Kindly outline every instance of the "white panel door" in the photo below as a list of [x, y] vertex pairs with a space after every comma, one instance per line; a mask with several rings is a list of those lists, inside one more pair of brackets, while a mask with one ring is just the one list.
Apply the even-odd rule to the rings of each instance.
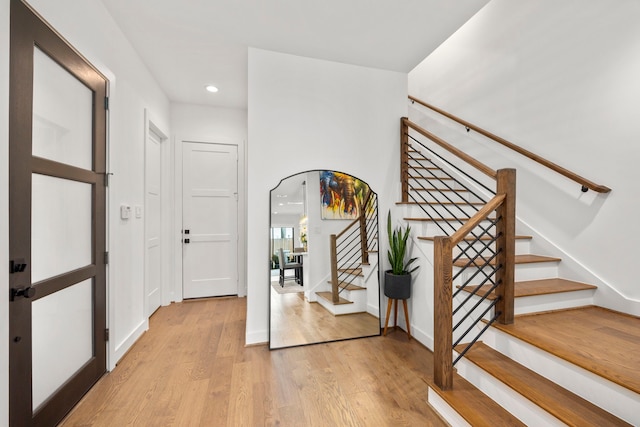
[[183, 298], [195, 298], [230, 295], [237, 295], [238, 260], [237, 256], [237, 146], [231, 145], [186, 142], [183, 146]]
[[145, 244], [146, 254], [145, 290], [147, 301], [147, 317], [154, 313], [161, 305], [162, 297], [162, 246], [161, 233], [162, 217], [161, 208], [162, 204], [161, 163], [162, 158], [161, 151], [162, 138], [154, 130], [149, 129], [146, 145], [145, 156], [145, 202], [146, 212]]

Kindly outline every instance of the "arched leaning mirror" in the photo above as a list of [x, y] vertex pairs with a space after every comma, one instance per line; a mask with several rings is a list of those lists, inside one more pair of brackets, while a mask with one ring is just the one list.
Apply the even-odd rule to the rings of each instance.
[[316, 170], [300, 173], [284, 179], [270, 193], [270, 245], [269, 249], [270, 301], [270, 317], [269, 340], [271, 349], [380, 335], [378, 251], [378, 217], [377, 196], [364, 181], [344, 173]]

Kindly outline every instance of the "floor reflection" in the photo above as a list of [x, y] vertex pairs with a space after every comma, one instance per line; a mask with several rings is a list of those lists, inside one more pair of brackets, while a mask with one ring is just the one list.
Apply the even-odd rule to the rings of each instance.
[[339, 316], [334, 316], [317, 303], [310, 303], [305, 300], [303, 292], [279, 293], [271, 286], [271, 321], [270, 348], [278, 348], [354, 338], [358, 337], [378, 335], [380, 331], [380, 324], [379, 319], [367, 313], [358, 313]]

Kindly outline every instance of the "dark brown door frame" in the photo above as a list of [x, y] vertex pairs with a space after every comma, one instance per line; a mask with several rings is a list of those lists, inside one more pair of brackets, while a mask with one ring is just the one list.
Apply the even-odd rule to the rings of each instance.
[[[9, 292], [17, 293], [9, 303], [9, 417], [11, 426], [54, 426], [76, 404], [79, 399], [106, 371], [106, 288], [105, 247], [105, 192], [106, 124], [105, 99], [108, 81], [71, 47], [34, 12], [19, 0], [11, 0], [10, 33], [9, 191], [9, 252], [12, 270], [9, 276]], [[52, 396], [36, 413], [32, 412], [31, 374], [32, 370], [31, 313], [31, 302], [87, 279], [93, 279], [93, 357]], [[92, 241], [93, 245], [92, 264], [38, 283], [31, 286], [31, 198], [32, 172], [91, 184], [93, 201]], [[39, 48], [93, 91], [93, 170], [87, 170], [32, 156], [33, 70], [34, 45]]]

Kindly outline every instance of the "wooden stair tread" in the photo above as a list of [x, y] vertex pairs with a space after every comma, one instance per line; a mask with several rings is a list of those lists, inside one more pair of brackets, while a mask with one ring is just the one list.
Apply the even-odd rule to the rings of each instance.
[[494, 323], [494, 327], [532, 345], [636, 393], [640, 393], [640, 317], [630, 315], [595, 306], [586, 306], [577, 308], [522, 315], [517, 315], [514, 324], [506, 325]]
[[[533, 236], [521, 235], [516, 235], [515, 238], [517, 240], [531, 240]], [[434, 241], [434, 236], [420, 236], [416, 239], [430, 241]], [[487, 241], [492, 239], [493, 238], [488, 236], [484, 235], [478, 240], [483, 241]], [[472, 237], [467, 237], [462, 240], [465, 241], [472, 241], [477, 240], [476, 238]]]
[[475, 427], [516, 427], [525, 425], [502, 407], [470, 383], [457, 374], [454, 374], [453, 385], [452, 390], [442, 391], [436, 386], [431, 387], [430, 390], [436, 393], [446, 402], [464, 419], [471, 425]]
[[[465, 355], [466, 358], [503, 383], [535, 404], [560, 420], [571, 425], [590, 426], [615, 425], [629, 425], [620, 419], [516, 362], [481, 342], [477, 342]], [[462, 351], [465, 345], [457, 346], [455, 351]]]
[[[514, 260], [515, 265], [519, 264], [542, 263], [545, 262], [557, 262], [561, 260], [560, 258], [550, 257], [538, 255], [528, 254], [523, 255], [515, 255]], [[453, 263], [454, 266], [459, 267], [465, 267], [469, 260], [468, 258], [460, 258]], [[473, 264], [479, 265], [483, 265], [483, 260], [479, 258]], [[488, 264], [495, 265], [496, 259], [495, 258]]]
[[[514, 298], [522, 297], [570, 292], [575, 291], [597, 289], [597, 287], [593, 285], [582, 283], [560, 278], [553, 278], [537, 280], [514, 282]], [[492, 286], [487, 284], [480, 287], [480, 289], [477, 294], [482, 295], [486, 294]], [[471, 293], [478, 285], [469, 285], [462, 290], [465, 292]], [[490, 300], [495, 299], [495, 290], [486, 297]]]
[[338, 269], [338, 272], [356, 276], [363, 276], [362, 268], [348, 268], [344, 269]]
[[338, 303], [334, 303], [332, 299], [332, 292], [328, 291], [324, 291], [320, 292], [316, 292], [316, 294], [326, 300], [332, 304], [336, 305], [353, 304], [353, 302], [345, 299], [346, 298], [340, 297], [339, 296], [339, 301]]
[[[361, 290], [366, 290], [366, 288], [356, 285], [352, 283], [344, 282], [343, 282], [339, 284], [340, 289], [345, 289], [350, 291]], [[332, 284], [332, 282], [328, 280], [327, 284]]]

